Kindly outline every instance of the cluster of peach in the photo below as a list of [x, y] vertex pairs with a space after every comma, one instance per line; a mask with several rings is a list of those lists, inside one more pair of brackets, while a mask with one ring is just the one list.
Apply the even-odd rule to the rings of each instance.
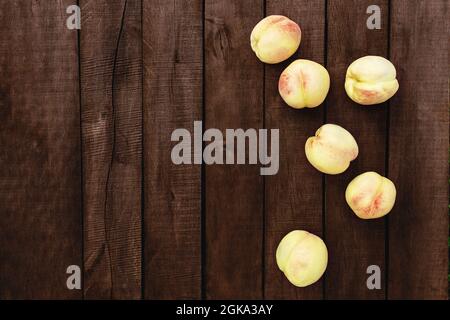
[[[278, 266], [292, 284], [302, 288], [318, 281], [325, 271], [328, 263], [328, 253], [326, 245], [320, 237], [303, 230], [296, 230], [287, 234], [281, 241], [275, 254]], [[378, 104], [386, 101], [396, 93], [399, 87], [396, 77], [396, 69], [389, 60], [378, 56], [365, 56], [351, 63], [347, 70], [345, 82], [345, 91], [354, 102], [364, 105]], [[291, 63], [280, 75], [278, 86], [281, 97], [289, 106], [297, 109], [316, 107], [323, 103], [329, 91], [330, 79], [328, 72], [322, 65], [310, 60], [298, 59]], [[318, 170], [327, 174], [339, 174], [345, 171], [358, 155], [359, 149], [356, 141], [349, 131], [336, 124], [325, 124], [318, 129], [313, 137], [306, 140], [305, 149], [307, 160]], [[254, 28], [250, 36], [252, 50], [263, 63], [273, 64], [282, 62], [294, 54], [300, 46], [301, 38], [301, 30], [298, 24], [283, 15], [272, 15], [261, 20]], [[396, 189], [393, 182], [375, 172], [365, 172], [352, 180], [346, 189], [345, 196], [348, 205], [359, 218], [372, 219], [381, 217], [390, 212], [394, 205], [396, 196]]]

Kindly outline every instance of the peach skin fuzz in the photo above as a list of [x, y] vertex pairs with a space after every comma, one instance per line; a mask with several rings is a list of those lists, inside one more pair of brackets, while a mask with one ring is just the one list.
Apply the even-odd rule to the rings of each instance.
[[392, 181], [382, 176], [375, 172], [365, 172], [352, 180], [347, 187], [345, 194], [346, 201], [355, 214], [362, 219], [373, 219], [382, 217], [390, 212], [394, 205], [396, 197], [396, 188]]
[[253, 29], [250, 37], [251, 47], [259, 59], [264, 63], [273, 64], [281, 62], [287, 59], [295, 53], [299, 46], [301, 41], [301, 30], [297, 23], [284, 16], [278, 15], [271, 15], [261, 20]]
[[276, 251], [276, 259], [278, 267], [292, 284], [298, 287], [305, 287], [314, 283], [320, 279], [326, 269], [328, 261], [328, 253], [326, 245], [320, 237], [306, 231], [300, 230], [296, 230], [287, 234], [280, 242]]
[[353, 136], [346, 129], [334, 124], [325, 124], [318, 129], [313, 137], [308, 138], [305, 145], [305, 151], [308, 161], [318, 170], [324, 173], [331, 174], [338, 174], [344, 172], [349, 166], [351, 161], [352, 161], [357, 157], [359, 150], [358, 146]]
[[396, 76], [396, 70], [393, 64], [388, 60], [379, 56], [365, 56], [354, 61], [347, 69], [345, 84], [345, 89], [348, 95], [353, 101], [362, 105], [370, 105], [382, 103], [388, 100], [397, 92], [399, 85]]
[[290, 106], [297, 109], [305, 108], [313, 108], [319, 106], [325, 99], [328, 93], [330, 85], [330, 78], [326, 69], [321, 65], [313, 61], [300, 59], [291, 63], [282, 73], [279, 79], [278, 89], [281, 96], [286, 103]]

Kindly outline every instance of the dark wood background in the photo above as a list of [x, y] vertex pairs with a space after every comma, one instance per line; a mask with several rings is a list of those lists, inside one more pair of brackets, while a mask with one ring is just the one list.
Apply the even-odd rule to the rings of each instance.
[[[448, 148], [449, 144], [448, 95], [448, 0], [363, 0], [79, 0], [82, 14], [81, 31], [66, 29], [66, 8], [76, 0], [9, 0], [0, 2], [0, 298], [119, 299], [226, 299], [230, 298], [267, 299], [447, 299], [448, 281]], [[274, 176], [259, 176], [259, 165], [193, 165], [175, 166], [170, 159], [170, 133], [177, 128], [192, 129], [194, 120], [203, 120], [206, 128], [280, 128], [280, 172]], [[329, 264], [323, 279], [306, 289], [291, 286], [276, 266], [275, 251], [280, 239], [293, 229], [305, 229], [324, 238], [329, 250]], [[389, 102], [373, 108], [355, 105], [346, 95], [343, 86], [346, 68], [356, 58], [370, 54], [388, 56], [397, 68], [400, 90]], [[324, 106], [311, 110], [292, 110], [283, 103], [277, 92], [277, 78], [290, 61], [300, 56], [324, 64], [331, 75], [331, 89]], [[307, 163], [303, 150], [306, 139], [324, 122], [338, 123], [352, 132], [359, 143], [360, 155], [344, 174], [324, 177]], [[303, 37], [300, 49], [290, 60], [278, 65], [263, 65], [250, 50], [249, 37], [253, 26], [266, 15], [283, 13], [301, 25]], [[350, 211], [343, 196], [346, 185], [355, 175], [372, 169], [393, 179], [398, 191], [395, 209], [385, 218], [374, 221], [358, 220]], [[74, 263], [83, 269], [83, 290], [66, 289], [66, 268]], [[379, 4], [382, 16], [382, 30], [366, 29], [366, 7]], [[374, 263], [382, 269], [382, 290], [368, 290], [366, 268]]]

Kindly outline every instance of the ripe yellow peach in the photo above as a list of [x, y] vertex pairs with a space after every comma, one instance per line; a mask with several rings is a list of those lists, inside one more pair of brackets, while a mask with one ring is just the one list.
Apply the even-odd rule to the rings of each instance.
[[382, 176], [375, 172], [365, 172], [352, 180], [347, 187], [345, 195], [347, 203], [357, 216], [362, 219], [373, 219], [382, 217], [390, 212], [394, 205], [396, 197], [396, 188], [392, 181]]
[[370, 105], [382, 103], [389, 99], [397, 92], [399, 85], [396, 76], [396, 70], [393, 64], [388, 60], [379, 56], [365, 56], [354, 61], [347, 69], [345, 84], [345, 89], [349, 97], [355, 102], [364, 105]]
[[313, 137], [308, 138], [305, 145], [305, 151], [308, 161], [318, 170], [324, 173], [331, 174], [338, 174], [344, 172], [349, 166], [351, 161], [357, 157], [359, 150], [358, 146], [353, 136], [346, 129], [334, 124], [325, 124], [318, 129]]
[[326, 69], [321, 65], [313, 61], [300, 59], [291, 63], [282, 73], [279, 79], [278, 89], [281, 96], [286, 103], [290, 106], [297, 109], [305, 108], [313, 108], [319, 106], [325, 99], [328, 93], [330, 85], [330, 78]]
[[276, 253], [276, 259], [278, 267], [292, 284], [298, 287], [305, 287], [314, 283], [320, 279], [326, 269], [328, 261], [328, 253], [326, 245], [320, 237], [306, 231], [300, 230], [296, 230], [287, 234], [281, 241], [278, 246]]
[[287, 59], [297, 51], [301, 41], [301, 30], [297, 23], [284, 16], [278, 15], [271, 15], [261, 20], [253, 29], [250, 38], [252, 49], [260, 60], [266, 63], [273, 64], [281, 62]]

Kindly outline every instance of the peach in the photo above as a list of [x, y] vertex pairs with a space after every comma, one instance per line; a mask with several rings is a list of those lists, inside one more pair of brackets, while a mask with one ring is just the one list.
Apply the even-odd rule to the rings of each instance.
[[373, 219], [382, 217], [390, 212], [394, 205], [396, 197], [396, 188], [392, 181], [382, 176], [375, 172], [365, 172], [352, 180], [347, 187], [345, 194], [346, 201], [355, 214], [362, 219]]
[[348, 67], [345, 82], [345, 89], [349, 97], [355, 102], [364, 105], [370, 105], [382, 103], [391, 98], [398, 91], [399, 85], [396, 76], [396, 70], [393, 64], [388, 60], [379, 56], [366, 56], [356, 60]]
[[314, 283], [320, 279], [326, 269], [328, 261], [328, 253], [326, 245], [320, 237], [306, 231], [300, 230], [296, 230], [287, 234], [281, 241], [278, 246], [276, 253], [276, 259], [278, 267], [292, 284], [298, 287], [305, 287]]
[[301, 41], [301, 30], [297, 23], [284, 16], [278, 15], [271, 15], [261, 20], [253, 29], [250, 37], [252, 49], [261, 61], [270, 64], [278, 63], [287, 59], [295, 53], [299, 46]]
[[325, 99], [328, 93], [330, 85], [330, 78], [326, 69], [321, 65], [313, 61], [300, 59], [291, 63], [282, 73], [279, 79], [278, 89], [281, 96], [286, 103], [290, 106], [297, 109], [305, 108], [313, 108], [319, 106]]
[[305, 151], [308, 161], [318, 170], [324, 173], [331, 174], [338, 174], [344, 172], [349, 166], [351, 161], [357, 157], [359, 150], [358, 146], [353, 136], [345, 129], [340, 126], [333, 124], [325, 124], [318, 129], [313, 137], [308, 138], [305, 145]]

